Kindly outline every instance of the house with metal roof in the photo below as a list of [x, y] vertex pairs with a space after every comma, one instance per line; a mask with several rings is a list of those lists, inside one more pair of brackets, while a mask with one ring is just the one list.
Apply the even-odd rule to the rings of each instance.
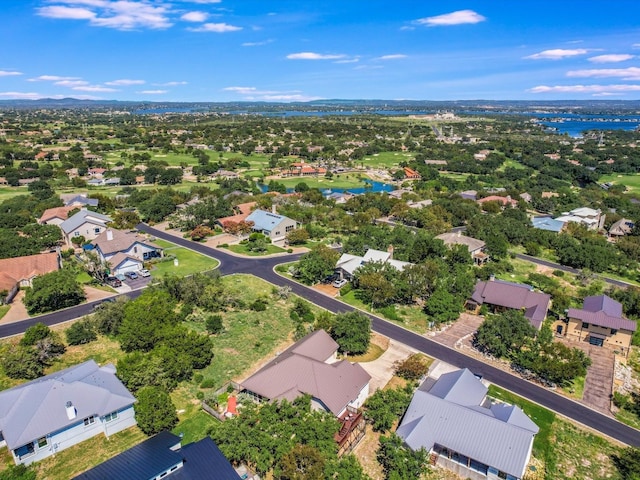
[[161, 258], [163, 251], [161, 247], [149, 241], [146, 237], [135, 232], [124, 231], [111, 228], [108, 228], [95, 238], [91, 243], [100, 260], [110, 266], [112, 274], [124, 274], [131, 271], [137, 271], [143, 269], [143, 262], [155, 258]]
[[566, 319], [556, 321], [553, 326], [556, 334], [565, 336], [569, 339], [580, 342], [586, 342], [591, 345], [604, 347], [628, 357], [633, 335], [637, 328], [636, 322], [623, 317], [622, 304], [605, 295], [584, 297], [583, 309], [573, 308], [568, 309]]
[[182, 446], [180, 437], [169, 432], [163, 431], [152, 437], [89, 470], [77, 476], [72, 480], [146, 480], [164, 478], [174, 480], [232, 480], [241, 478], [210, 437], [206, 437], [199, 441]]
[[628, 219], [622, 218], [612, 224], [610, 228], [608, 233], [608, 237], [611, 241], [615, 241], [622, 236], [629, 235], [632, 231], [635, 225], [633, 221]]
[[307, 394], [312, 397], [312, 408], [330, 412], [339, 417], [345, 413], [348, 408], [357, 409], [363, 404], [369, 393], [370, 376], [359, 364], [353, 364], [346, 360], [337, 360], [338, 344], [323, 330], [317, 330], [298, 341], [254, 374], [241, 383], [242, 392], [258, 402], [286, 400], [290, 401]]
[[91, 360], [0, 392], [0, 446], [7, 446], [16, 464], [29, 464], [43, 459], [92, 437], [103, 433], [107, 437], [136, 424], [133, 406], [136, 400], [115, 375], [115, 367], [111, 364], [101, 367]]
[[493, 403], [487, 396], [488, 389], [468, 368], [444, 374], [437, 380], [429, 378], [416, 391], [396, 433], [413, 451], [423, 448], [430, 452], [435, 463], [454, 472], [462, 477], [474, 480], [496, 479], [520, 480], [524, 475], [530, 460], [534, 438], [540, 428], [518, 407], [500, 403]]
[[587, 207], [583, 207], [575, 209], [568, 212], [564, 212], [562, 216], [556, 218], [556, 220], [564, 222], [572, 222], [584, 225], [591, 230], [599, 230], [603, 228], [606, 215], [602, 214], [600, 209], [594, 209]]
[[251, 212], [245, 219], [246, 222], [253, 222], [252, 231], [261, 233], [270, 238], [272, 242], [283, 242], [286, 238], [286, 234], [299, 227], [299, 222], [282, 215], [277, 214], [274, 206], [271, 212], [258, 209]]
[[560, 233], [567, 223], [558, 219], [554, 219], [549, 216], [540, 216], [538, 217], [532, 217], [531, 222], [533, 228], [555, 232], [556, 233]]
[[534, 291], [532, 286], [499, 280], [492, 279], [488, 281], [481, 281], [477, 283], [471, 297], [466, 303], [466, 308], [478, 313], [482, 305], [486, 305], [494, 312], [499, 312], [508, 309], [522, 310], [524, 315], [538, 331], [546, 317], [551, 301], [550, 295]]
[[63, 222], [59, 225], [62, 231], [64, 240], [68, 246], [73, 246], [71, 239], [75, 237], [84, 237], [86, 241], [90, 241], [96, 238], [101, 233], [105, 231], [107, 227], [107, 223], [112, 221], [111, 217], [95, 212], [83, 208], [78, 212]]
[[363, 265], [371, 262], [375, 262], [387, 264], [399, 271], [414, 264], [393, 259], [393, 246], [389, 245], [387, 252], [373, 249], [368, 249], [363, 256], [349, 254], [343, 253], [337, 262], [335, 268], [341, 279], [351, 279], [358, 268]]

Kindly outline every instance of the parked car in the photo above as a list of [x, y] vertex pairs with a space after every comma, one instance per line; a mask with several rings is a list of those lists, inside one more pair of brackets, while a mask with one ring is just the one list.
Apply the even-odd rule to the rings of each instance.
[[105, 283], [110, 286], [113, 287], [119, 287], [123, 284], [122, 283], [117, 277], [113, 276], [110, 276], [106, 278]]
[[339, 280], [335, 280], [332, 284], [332, 286], [336, 288], [340, 288], [347, 284], [349, 282], [345, 279], [337, 279]]
[[137, 272], [130, 271], [129, 272], [125, 272], [125, 276], [132, 280], [139, 278], [137, 277], [139, 276], [135, 273]]
[[149, 271], [146, 269], [142, 269], [138, 271], [138, 274], [143, 277], [149, 277], [151, 275]]

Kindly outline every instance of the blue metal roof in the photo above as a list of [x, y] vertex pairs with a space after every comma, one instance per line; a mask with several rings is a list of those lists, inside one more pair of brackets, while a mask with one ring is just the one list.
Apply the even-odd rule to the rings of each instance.
[[554, 219], [550, 217], [535, 217], [531, 219], [533, 228], [551, 231], [558, 233], [561, 231], [565, 223], [561, 221]]
[[74, 480], [147, 480], [152, 479], [175, 466], [180, 467], [164, 477], [171, 480], [235, 480], [240, 478], [228, 461], [211, 438], [207, 437], [197, 442], [189, 444], [181, 448], [176, 448], [180, 442], [180, 437], [169, 432], [163, 431], [97, 466], [75, 477]]
[[262, 210], [254, 210], [246, 219], [247, 223], [250, 221], [254, 223], [253, 230], [263, 231], [262, 230], [270, 231], [286, 219], [287, 217]]

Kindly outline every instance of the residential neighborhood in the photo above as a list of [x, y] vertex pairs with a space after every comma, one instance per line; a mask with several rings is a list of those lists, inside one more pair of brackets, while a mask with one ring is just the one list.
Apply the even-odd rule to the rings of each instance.
[[[382, 479], [395, 478], [490, 479], [623, 478], [620, 460], [634, 453], [638, 417], [637, 321], [640, 316], [638, 237], [639, 201], [632, 187], [600, 187], [597, 178], [635, 179], [635, 157], [617, 152], [633, 142], [620, 132], [598, 148], [599, 137], [564, 138], [528, 120], [464, 114], [406, 117], [288, 118], [202, 113], [197, 126], [189, 115], [138, 117], [130, 112], [110, 114], [111, 124], [98, 112], [85, 113], [90, 126], [80, 129], [55, 110], [47, 111], [55, 128], [24, 131], [13, 113], [6, 113], [6, 139], [0, 139], [0, 151], [21, 155], [0, 168], [6, 182], [0, 192], [0, 411], [0, 476], [24, 471], [36, 478], [289, 478], [302, 463], [319, 478]], [[34, 122], [43, 112], [24, 110]]]

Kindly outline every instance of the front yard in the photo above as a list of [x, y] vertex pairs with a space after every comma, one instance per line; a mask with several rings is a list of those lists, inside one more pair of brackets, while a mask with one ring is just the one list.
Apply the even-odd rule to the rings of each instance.
[[153, 241], [163, 248], [165, 256], [171, 256], [178, 260], [177, 266], [172, 258], [164, 261], [153, 263], [153, 267], [150, 271], [153, 277], [161, 276], [169, 274], [181, 276], [185, 276], [218, 268], [219, 262], [212, 258], [183, 247], [178, 246], [170, 242], [159, 239]]

